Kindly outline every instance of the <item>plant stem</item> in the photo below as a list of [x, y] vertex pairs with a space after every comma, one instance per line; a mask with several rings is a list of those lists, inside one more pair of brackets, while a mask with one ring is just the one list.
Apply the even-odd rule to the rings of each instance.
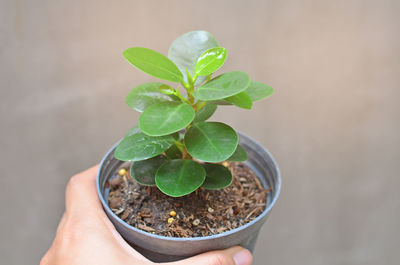
[[197, 102], [195, 107], [197, 108], [195, 109], [196, 111], [197, 112], [205, 106], [208, 104], [205, 102], [199, 101]]
[[179, 141], [175, 141], [174, 143], [181, 152], [184, 152], [182, 151], [186, 148], [185, 147], [183, 143]]
[[193, 85], [196, 81], [198, 76], [198, 74], [196, 74], [194, 75], [192, 81], [193, 79]]
[[182, 159], [187, 159], [192, 160], [192, 158], [190, 154], [188, 152], [186, 148], [184, 148], [184, 150], [182, 152]]
[[[199, 103], [201, 101], [199, 101], [195, 103], [195, 99], [193, 95], [194, 91], [195, 83], [197, 79], [198, 75], [196, 73], [192, 78], [189, 73], [187, 69], [186, 70], [188, 82], [181, 82], [182, 86], [186, 89], [187, 95], [187, 100], [179, 93], [178, 88], [176, 91], [179, 98], [191, 105], [195, 112], [196, 112], [200, 109], [206, 105], [206, 103], [205, 102]], [[192, 159], [191, 155], [188, 152], [184, 143], [183, 139], [182, 142], [178, 141], [175, 142], [176, 145], [182, 153], [182, 159]], [[190, 123], [185, 129], [186, 131], [191, 127], [192, 123]]]
[[174, 95], [181, 99], [182, 101], [187, 103], [191, 105], [192, 105], [192, 103], [182, 96], [179, 91], [179, 87], [178, 87], [175, 92]]

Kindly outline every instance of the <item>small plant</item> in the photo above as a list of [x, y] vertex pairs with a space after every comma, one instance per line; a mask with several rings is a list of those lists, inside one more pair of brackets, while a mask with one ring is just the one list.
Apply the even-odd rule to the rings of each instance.
[[172, 85], [156, 82], [145, 83], [136, 87], [127, 95], [126, 102], [130, 107], [142, 113], [138, 125], [129, 130], [114, 152], [115, 158], [124, 161], [134, 161], [130, 169], [131, 176], [139, 183], [145, 185], [155, 185], [164, 193], [173, 197], [183, 196], [191, 193], [201, 187], [212, 190], [224, 188], [230, 185], [232, 181], [231, 171], [220, 162], [227, 161], [247, 161], [247, 153], [238, 143], [238, 136], [234, 129], [224, 123], [207, 121], [214, 113], [219, 105], [232, 105], [251, 110], [253, 102], [268, 97], [273, 93], [273, 89], [265, 84], [252, 81], [246, 73], [239, 71], [227, 72], [212, 78], [212, 74], [224, 64], [226, 57], [226, 49], [220, 46], [210, 33], [203, 31], [193, 31], [183, 35], [172, 43], [167, 57], [151, 49], [136, 47], [125, 49], [123, 55], [127, 61], [137, 68], [154, 77], [178, 84]]

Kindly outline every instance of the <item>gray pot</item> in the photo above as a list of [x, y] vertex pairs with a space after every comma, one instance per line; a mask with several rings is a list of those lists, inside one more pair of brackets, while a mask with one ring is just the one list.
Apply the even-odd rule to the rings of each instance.
[[148, 233], [133, 227], [127, 224], [111, 211], [108, 205], [108, 189], [105, 188], [105, 182], [111, 177], [124, 162], [118, 160], [114, 158], [114, 152], [116, 145], [106, 154], [101, 163], [97, 177], [97, 189], [99, 197], [107, 215], [123, 238], [139, 252], [152, 261], [157, 262], [165, 262], [178, 260], [208, 251], [228, 248], [232, 246], [239, 245], [253, 251], [259, 233], [279, 195], [281, 184], [280, 174], [278, 166], [271, 154], [258, 143], [246, 135], [239, 133], [239, 143], [245, 148], [248, 153], [248, 161], [245, 163], [257, 174], [265, 188], [271, 187], [272, 191], [268, 193], [267, 200], [267, 206], [263, 213], [253, 220], [245, 225], [227, 232], [205, 237], [187, 238], [177, 238], [161, 236]]

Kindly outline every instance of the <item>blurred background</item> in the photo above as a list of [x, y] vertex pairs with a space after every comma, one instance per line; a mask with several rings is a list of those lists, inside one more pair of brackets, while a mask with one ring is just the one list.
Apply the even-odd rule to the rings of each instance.
[[0, 221], [0, 256], [3, 264], [37, 264], [52, 242], [58, 222], [64, 209], [64, 190], [69, 177], [99, 162], [104, 154], [137, 122], [138, 114], [125, 104], [125, 96], [134, 86], [154, 79], [130, 66], [121, 55], [124, 49], [134, 46], [144, 46], [166, 54], [170, 43], [178, 36], [188, 31], [202, 29], [211, 32], [228, 51], [228, 58], [222, 71], [243, 70], [256, 80], [270, 84], [276, 93], [267, 100], [256, 103], [251, 111], [222, 106], [214, 117], [253, 137], [270, 150], [280, 164], [283, 181], [282, 193], [259, 237], [254, 264], [364, 264], [398, 264], [400, 243], [400, 197], [399, 193], [400, 147], [400, 90], [400, 0], [289, 1], [241, 0], [217, 1], [132, 1], [0, 0], [0, 117], [1, 127], [0, 150], [0, 203], [2, 211]]

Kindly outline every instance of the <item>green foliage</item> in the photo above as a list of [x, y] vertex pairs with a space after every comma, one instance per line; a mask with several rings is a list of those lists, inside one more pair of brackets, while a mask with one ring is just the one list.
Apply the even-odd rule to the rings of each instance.
[[170, 196], [174, 197], [178, 197], [186, 195], [194, 191], [202, 185], [204, 181], [206, 176], [206, 172], [202, 165], [192, 160], [175, 159], [177, 160], [172, 160], [162, 165], [158, 170], [156, 174], [155, 181], [157, 186], [161, 191]]
[[147, 159], [151, 158], [160, 154], [169, 148], [173, 145], [175, 140], [172, 135], [167, 135], [160, 137], [156, 137], [150, 136], [144, 133], [138, 128], [134, 126], [127, 134], [118, 145], [115, 151], [114, 156], [118, 159], [124, 161], [138, 161]]
[[202, 76], [209, 75], [218, 70], [224, 63], [226, 59], [226, 49], [221, 47], [216, 47], [208, 50], [203, 53], [198, 59], [195, 69], [195, 74], [198, 75]]
[[256, 101], [264, 99], [272, 95], [274, 91], [273, 88], [265, 84], [258, 82], [252, 81], [249, 86], [246, 90], [245, 92], [249, 95], [252, 101]]
[[[208, 32], [204, 31], [192, 31], [187, 33], [186, 33], [176, 39], [171, 45], [168, 52], [168, 58], [172, 60], [178, 67], [184, 76], [184, 81], [189, 83], [186, 73], [186, 70], [193, 77], [195, 73], [194, 70], [197, 63], [199, 57], [207, 50], [211, 48], [219, 46], [217, 41], [213, 35]], [[206, 80], [206, 77], [198, 77], [195, 84], [199, 84]]]
[[182, 158], [182, 153], [180, 149], [175, 145], [172, 145], [170, 148], [165, 151], [166, 156], [171, 159], [175, 159]]
[[232, 105], [245, 109], [251, 109], [254, 102], [269, 97], [274, 92], [271, 87], [263, 83], [252, 81], [246, 73], [239, 71], [231, 71], [213, 78], [210, 76], [223, 65], [226, 59], [226, 48], [220, 47], [214, 36], [205, 31], [191, 31], [176, 39], [169, 48], [168, 57], [147, 48], [135, 47], [124, 50], [123, 55], [132, 65], [150, 75], [160, 79], [177, 83], [177, 86], [158, 82], [145, 83], [132, 89], [126, 97], [126, 103], [132, 108], [140, 112], [139, 125], [129, 130], [117, 147], [114, 153], [115, 158], [124, 161], [134, 161], [130, 170], [132, 177], [139, 183], [145, 185], [156, 185], [161, 191], [170, 196], [177, 197], [186, 195], [201, 187], [211, 190], [225, 188], [232, 183], [232, 175], [229, 169], [217, 163], [227, 160], [232, 161], [247, 161], [247, 151], [238, 144], [238, 136], [234, 129], [224, 123], [207, 121], [215, 112], [218, 105]]
[[195, 116], [195, 112], [192, 107], [188, 104], [183, 102], [166, 102], [162, 103], [159, 103], [149, 106], [142, 114], [139, 119], [139, 126], [142, 131], [147, 134], [151, 136], [161, 136], [173, 133], [183, 129], [191, 123]]
[[226, 101], [241, 108], [247, 109], [251, 109], [253, 103], [251, 97], [244, 91], [239, 93], [224, 99]]
[[206, 189], [211, 190], [221, 189], [229, 186], [232, 182], [232, 175], [229, 169], [222, 165], [218, 164], [208, 164], [208, 163], [202, 166], [206, 169], [206, 178], [202, 186], [202, 187]]
[[163, 55], [153, 50], [145, 48], [139, 47], [132, 47], [134, 48], [129, 48], [122, 53], [125, 59], [134, 66], [146, 73], [160, 79], [169, 81], [174, 82], [179, 82], [183, 81], [183, 75], [175, 64], [169, 59]]
[[187, 150], [190, 155], [199, 160], [207, 162], [220, 162], [225, 160], [231, 156], [236, 149], [238, 142], [238, 136], [234, 129], [224, 123], [216, 122], [200, 122], [192, 125], [185, 134], [184, 140]]
[[175, 94], [175, 90], [171, 87], [168, 85], [162, 84], [162, 85], [158, 87], [158, 90], [162, 93], [167, 95], [171, 95]]
[[205, 104], [202, 108], [197, 111], [194, 119], [193, 122], [199, 122], [208, 120], [215, 112], [217, 109], [217, 105], [213, 104]]
[[248, 157], [246, 150], [242, 147], [243, 146], [237, 145], [237, 147], [235, 151], [227, 160], [230, 161], [237, 161], [235, 162], [245, 161], [249, 158]]
[[160, 92], [160, 86], [163, 86], [163, 84], [158, 82], [152, 82], [150, 83], [145, 83], [138, 86], [131, 90], [127, 96], [126, 101], [127, 105], [136, 110], [140, 112], [143, 112], [145, 108], [154, 104], [159, 103], [173, 101], [177, 101], [180, 99], [173, 95], [167, 95]]
[[168, 161], [168, 159], [164, 156], [160, 155], [149, 159], [135, 162], [131, 165], [130, 172], [131, 176], [139, 183], [143, 185], [152, 186], [156, 185], [155, 180], [155, 176], [158, 169], [161, 165]]
[[238, 71], [231, 71], [218, 76], [196, 89], [194, 93], [194, 97], [198, 100], [209, 101], [223, 99], [232, 96], [241, 92], [245, 90], [249, 86], [250, 82], [250, 78], [246, 73]]

